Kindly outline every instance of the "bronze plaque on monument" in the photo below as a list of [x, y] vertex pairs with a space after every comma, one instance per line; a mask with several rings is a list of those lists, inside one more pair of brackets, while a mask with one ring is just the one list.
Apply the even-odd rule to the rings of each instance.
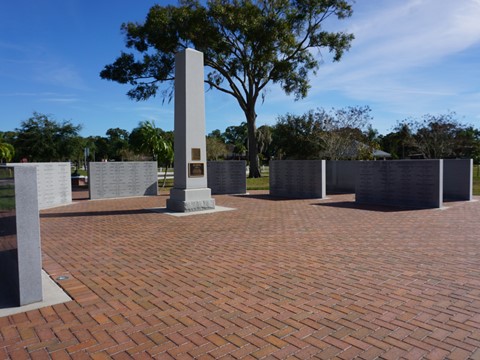
[[203, 177], [205, 173], [204, 172], [204, 163], [189, 163], [189, 177]]
[[201, 152], [200, 148], [192, 148], [191, 151], [191, 155], [192, 161], [200, 161], [201, 159]]

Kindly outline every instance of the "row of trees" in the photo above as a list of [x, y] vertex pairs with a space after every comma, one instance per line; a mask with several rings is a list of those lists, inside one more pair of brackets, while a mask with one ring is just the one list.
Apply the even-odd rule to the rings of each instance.
[[378, 136], [377, 140], [379, 144], [385, 151], [389, 152], [396, 158], [473, 158], [476, 164], [480, 163], [480, 130], [470, 125], [462, 124], [453, 111], [446, 114], [435, 115], [427, 114], [418, 119], [407, 119], [397, 123], [392, 132], [384, 136]]
[[[480, 162], [480, 131], [472, 126], [461, 123], [454, 112], [438, 115], [425, 115], [421, 118], [399, 121], [390, 133], [381, 136], [371, 125], [371, 110], [367, 105], [328, 110], [322, 109], [312, 110], [302, 115], [287, 114], [279, 117], [274, 126], [262, 125], [255, 131], [257, 161], [266, 163], [271, 159], [373, 159], [374, 151], [381, 149], [389, 153], [393, 159], [414, 158], [473, 158], [476, 164]], [[158, 128], [153, 121], [140, 122], [137, 127], [129, 131], [118, 128], [109, 128], [104, 136], [80, 137], [81, 125], [74, 125], [69, 121], [58, 122], [43, 114], [34, 113], [32, 117], [22, 122], [20, 128], [7, 132], [0, 132], [0, 162], [21, 161], [37, 162], [60, 161], [71, 161], [78, 164], [89, 161], [157, 160], [160, 166], [170, 167], [174, 162], [173, 142], [173, 132]], [[208, 160], [234, 159], [249, 159], [248, 125], [244, 122], [239, 125], [227, 127], [224, 132], [216, 129], [206, 136]]]
[[124, 129], [116, 128], [111, 128], [106, 131], [106, 136], [99, 136], [81, 137], [78, 132], [82, 129], [81, 125], [75, 125], [68, 121], [59, 122], [44, 114], [34, 113], [32, 117], [22, 122], [20, 127], [12, 131], [0, 132], [0, 162], [19, 162], [23, 161], [34, 162], [71, 161], [78, 165], [86, 161], [119, 161], [144, 159], [157, 160], [160, 166], [164, 165], [168, 166], [173, 163], [173, 133], [164, 131], [156, 127], [153, 121], [140, 122], [137, 127], [130, 132]]
[[[322, 109], [312, 110], [302, 115], [287, 114], [278, 118], [274, 126], [261, 126], [256, 130], [257, 150], [260, 160], [265, 162], [271, 159], [323, 159], [338, 160], [361, 159], [366, 160], [374, 158], [375, 150], [382, 150], [389, 153], [392, 159], [419, 158], [473, 158], [476, 163], [480, 163], [480, 130], [459, 121], [453, 112], [437, 115], [425, 115], [419, 119], [406, 119], [397, 123], [390, 133], [381, 136], [371, 125], [371, 108], [358, 106], [328, 110]], [[208, 135], [207, 144], [215, 143], [215, 147], [211, 147], [210, 156], [215, 159], [224, 157], [228, 154], [240, 157], [248, 152], [247, 125], [243, 123], [239, 126], [231, 126], [222, 134], [218, 129]]]

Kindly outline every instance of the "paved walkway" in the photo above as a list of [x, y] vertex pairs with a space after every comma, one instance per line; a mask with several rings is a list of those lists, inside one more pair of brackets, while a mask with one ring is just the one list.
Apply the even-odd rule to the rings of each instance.
[[54, 278], [64, 274], [70, 279], [58, 282], [74, 300], [63, 304], [0, 318], [0, 358], [32, 359], [170, 359], [283, 359], [330, 358], [391, 359], [480, 359], [480, 201], [447, 203], [447, 210], [394, 211], [390, 209], [355, 206], [352, 195], [337, 195], [325, 200], [275, 200], [260, 191], [248, 196], [216, 196], [217, 204], [238, 210], [180, 218], [153, 212], [151, 208], [164, 206], [167, 196], [92, 201], [82, 200], [71, 205], [43, 211], [41, 217], [44, 268]]

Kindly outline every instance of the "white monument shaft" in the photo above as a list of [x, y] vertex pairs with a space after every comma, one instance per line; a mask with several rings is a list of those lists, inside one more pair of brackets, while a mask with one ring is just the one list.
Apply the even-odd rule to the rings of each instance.
[[211, 191], [207, 186], [206, 146], [204, 84], [204, 72], [203, 53], [189, 48], [184, 51], [176, 54], [175, 65], [175, 97], [174, 152], [175, 156], [174, 163], [174, 187], [170, 193], [170, 197], [167, 201], [167, 209], [184, 212], [211, 209], [215, 209], [215, 201], [211, 197]]

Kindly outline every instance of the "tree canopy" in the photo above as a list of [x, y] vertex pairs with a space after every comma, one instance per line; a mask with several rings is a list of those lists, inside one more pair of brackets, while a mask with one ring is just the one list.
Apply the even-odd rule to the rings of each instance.
[[480, 158], [480, 131], [474, 128], [470, 125], [466, 125], [459, 121], [456, 113], [451, 111], [444, 114], [440, 114], [436, 115], [428, 114], [423, 115], [420, 119], [410, 118], [398, 123], [395, 130], [397, 135], [407, 147], [410, 152], [401, 151], [406, 155], [413, 155], [417, 157], [437, 159], [446, 158], [474, 158], [476, 163]]
[[[205, 81], [210, 87], [234, 97], [244, 113], [248, 129], [248, 143], [251, 178], [260, 176], [258, 165], [256, 137], [256, 104], [260, 97], [264, 101], [268, 84], [278, 84], [286, 94], [292, 94], [297, 99], [307, 96], [310, 85], [308, 76], [317, 70], [321, 62], [313, 50], [327, 49], [332, 55], [333, 61], [339, 61], [353, 39], [353, 34], [326, 31], [323, 26], [328, 18], [335, 17], [340, 20], [352, 15], [351, 0], [208, 0], [205, 6], [194, 0], [182, 0], [178, 6], [164, 6], [156, 5], [151, 8], [144, 23], [126, 23], [121, 26], [126, 38], [126, 46], [134, 52], [122, 52], [115, 62], [106, 66], [100, 74], [102, 78], [131, 85], [128, 96], [136, 100], [145, 100], [161, 92], [164, 98], [172, 97], [172, 87], [160, 87], [160, 83], [174, 79], [174, 55], [189, 46], [204, 53], [204, 61], [208, 69]], [[142, 55], [137, 59], [135, 52]]]
[[174, 158], [173, 148], [173, 144], [164, 131], [156, 126], [154, 121], [141, 121], [138, 126], [138, 127], [133, 130], [130, 136], [130, 143], [135, 152], [149, 155], [154, 160], [160, 165], [170, 166], [173, 162]]
[[[480, 164], [480, 130], [466, 123], [453, 112], [433, 115], [426, 114], [418, 118], [411, 118], [399, 121], [389, 134], [381, 135], [370, 124], [371, 118], [369, 106], [351, 106], [338, 109], [325, 110], [321, 108], [309, 111], [302, 115], [287, 114], [278, 117], [275, 125], [261, 125], [256, 132], [257, 148], [259, 159], [265, 165], [271, 159], [371, 159], [376, 148], [390, 153], [393, 159], [416, 158], [472, 158], [475, 164]], [[169, 167], [173, 161], [173, 147], [174, 133], [156, 127], [153, 121], [142, 121], [131, 131], [118, 128], [109, 128], [104, 136], [81, 137], [77, 134], [81, 127], [68, 121], [56, 122], [51, 116], [34, 112], [32, 117], [22, 122], [20, 127], [14, 131], [0, 132], [0, 162], [17, 162], [25, 158], [30, 162], [43, 161], [72, 161], [79, 167], [85, 161], [128, 161], [156, 159], [161, 166]], [[247, 148], [247, 124], [243, 122], [237, 126], [229, 126], [224, 131], [214, 130], [207, 137], [207, 160], [218, 160], [245, 159]], [[85, 147], [89, 149], [88, 157], [84, 152]]]
[[15, 154], [15, 151], [13, 145], [4, 140], [4, 134], [0, 132], [0, 163], [5, 163], [10, 162], [13, 158]]
[[79, 135], [81, 129], [81, 125], [74, 125], [69, 121], [58, 122], [43, 114], [34, 112], [32, 117], [27, 120], [22, 122], [20, 128], [15, 130], [17, 134], [13, 144], [18, 158], [25, 158], [29, 161], [38, 162], [44, 161], [48, 162], [53, 161], [65, 161], [74, 158], [78, 152], [82, 147]]
[[311, 110], [301, 116], [290, 114], [279, 117], [274, 129], [273, 134], [277, 158], [302, 159], [325, 159], [334, 160], [359, 158], [358, 154], [362, 147], [370, 147], [369, 135], [372, 130], [369, 126], [371, 118], [370, 113], [371, 109], [367, 106], [352, 106], [343, 108], [326, 111], [320, 107], [315, 111]]
[[[318, 117], [322, 124], [322, 132], [321, 137], [323, 145], [322, 157], [327, 159], [334, 160], [358, 158], [358, 154], [363, 152], [365, 145], [370, 148], [370, 140], [366, 135], [372, 130], [368, 126], [372, 118], [370, 114], [371, 110], [368, 106], [351, 106], [339, 109], [334, 109], [329, 113], [322, 109], [318, 109]], [[371, 152], [370, 149], [366, 150]]]
[[310, 111], [300, 116], [289, 114], [278, 117], [277, 123], [274, 128], [273, 139], [276, 146], [276, 158], [299, 159], [318, 159], [322, 148], [321, 137], [322, 125], [313, 111]]
[[121, 161], [126, 158], [128, 153], [129, 147], [129, 132], [123, 129], [119, 128], [111, 128], [106, 131], [108, 147], [107, 148], [107, 153], [108, 159], [113, 159], [119, 161]]

